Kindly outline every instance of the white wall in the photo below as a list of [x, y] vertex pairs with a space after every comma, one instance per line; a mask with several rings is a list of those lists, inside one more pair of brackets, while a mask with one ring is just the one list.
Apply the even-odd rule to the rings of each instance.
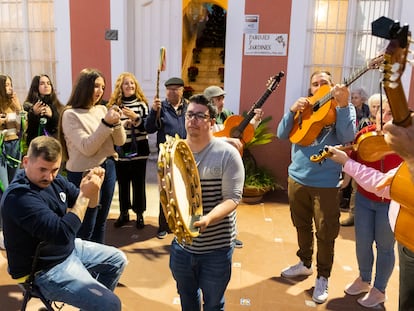
[[128, 19], [124, 17], [127, 16], [128, 8], [128, 1], [110, 0], [110, 28], [114, 30], [118, 30], [118, 40], [111, 41], [111, 80], [114, 84], [119, 74], [125, 71], [129, 71], [128, 68], [128, 61], [127, 57], [128, 45], [127, 46], [128, 38], [127, 34], [128, 26]]
[[[401, 3], [401, 10], [400, 15], [401, 17], [399, 18], [401, 25], [408, 24], [410, 30], [412, 34], [414, 30], [414, 1], [410, 0], [402, 0]], [[414, 87], [410, 84], [412, 72], [412, 66], [408, 64], [406, 64], [405, 70], [402, 79], [403, 86], [406, 93], [406, 97], [408, 95], [411, 87]], [[408, 57], [412, 59], [413, 59], [412, 55]], [[413, 48], [413, 45], [411, 45], [411, 48]], [[411, 101], [413, 100], [412, 98]]]
[[64, 104], [66, 104], [72, 89], [72, 74], [70, 34], [71, 34], [70, 29], [69, 0], [59, 0], [54, 2], [55, 25], [56, 29], [55, 36], [55, 50], [57, 63], [56, 64], [56, 81], [52, 81], [54, 82], [58, 98]]
[[181, 77], [182, 51], [182, 0], [135, 0], [135, 14], [130, 18], [135, 20], [128, 22], [129, 39], [134, 40], [133, 53], [135, 57], [133, 71], [140, 83], [146, 96], [150, 100], [154, 97], [156, 88], [157, 75], [160, 59], [160, 51], [161, 47], [165, 47], [166, 51], [166, 70], [160, 73], [160, 81], [159, 86], [161, 98], [165, 97], [165, 91], [164, 82], [169, 78], [173, 76]]
[[224, 88], [226, 91], [226, 97], [225, 102], [226, 108], [237, 114], [240, 113], [239, 109], [241, 85], [242, 64], [243, 50], [243, 31], [245, 11], [245, 0], [229, 0], [228, 3], [227, 22], [226, 29], [225, 64], [226, 69], [225, 71]]
[[308, 78], [304, 78], [304, 74], [305, 54], [308, 48], [306, 40], [307, 36], [306, 33], [309, 7], [311, 1], [296, 0], [292, 0], [291, 21], [290, 27], [287, 70], [286, 75], [286, 86], [285, 103], [284, 112], [288, 110], [298, 97], [303, 95], [303, 85]]

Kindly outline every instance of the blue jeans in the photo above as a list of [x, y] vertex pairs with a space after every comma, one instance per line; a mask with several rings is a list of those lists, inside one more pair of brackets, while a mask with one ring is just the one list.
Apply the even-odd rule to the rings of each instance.
[[170, 252], [170, 268], [177, 285], [178, 292], [181, 300], [182, 311], [197, 311], [201, 310], [201, 292], [202, 292], [204, 304], [203, 311], [213, 311], [224, 310], [224, 294], [231, 276], [233, 247], [220, 249], [207, 254], [194, 254], [187, 251], [183, 248], [174, 240], [173, 240]]
[[394, 267], [395, 261], [394, 245], [395, 241], [394, 236], [389, 223], [388, 217], [389, 203], [373, 201], [369, 199], [357, 192], [355, 200], [355, 227], [356, 253], [360, 275], [363, 281], [367, 282], [371, 282], [374, 260], [373, 245], [374, 241], [377, 250], [376, 267], [376, 274], [373, 286], [384, 293]]
[[39, 272], [35, 277], [35, 282], [44, 296], [49, 300], [63, 302], [83, 310], [97, 310], [116, 311], [121, 310], [121, 301], [113, 292], [124, 269], [127, 263], [127, 259], [124, 253], [117, 248], [79, 239], [75, 239], [75, 248], [71, 255], [63, 262], [46, 271]]
[[[106, 223], [113, 197], [116, 180], [115, 162], [112, 158], [108, 158], [101, 166], [105, 169], [105, 176], [100, 193], [100, 208], [88, 208], [81, 227], [78, 233], [78, 235], [81, 239], [93, 241], [99, 243], [105, 243], [105, 235]], [[79, 187], [82, 177], [82, 172], [75, 172], [67, 171], [67, 179]]]

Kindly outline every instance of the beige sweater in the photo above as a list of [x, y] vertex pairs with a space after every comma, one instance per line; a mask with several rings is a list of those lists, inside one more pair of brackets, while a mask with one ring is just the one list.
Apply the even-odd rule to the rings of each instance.
[[126, 137], [124, 127], [120, 127], [115, 129], [104, 125], [101, 120], [107, 114], [107, 108], [101, 104], [88, 109], [72, 108], [64, 111], [62, 118], [62, 127], [64, 136], [66, 143], [69, 158], [66, 164], [66, 168], [70, 171], [75, 172], [82, 172], [88, 169], [98, 166], [104, 162], [107, 157], [113, 157], [117, 160], [117, 154], [113, 145], [121, 146], [125, 143]]

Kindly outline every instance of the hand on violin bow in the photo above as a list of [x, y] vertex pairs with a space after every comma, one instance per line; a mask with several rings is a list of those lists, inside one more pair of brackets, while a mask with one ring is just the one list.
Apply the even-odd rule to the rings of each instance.
[[349, 160], [349, 157], [347, 153], [341, 149], [343, 147], [341, 146], [328, 146], [328, 151], [331, 155], [331, 159], [336, 162], [343, 165]]

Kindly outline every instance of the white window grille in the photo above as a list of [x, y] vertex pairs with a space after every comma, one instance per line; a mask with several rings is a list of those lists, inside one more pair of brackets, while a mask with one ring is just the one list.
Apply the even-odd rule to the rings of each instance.
[[[388, 41], [371, 35], [371, 22], [382, 16], [390, 16], [392, 0], [314, 0], [313, 16], [309, 18], [308, 36], [309, 40], [309, 51], [308, 64], [305, 64], [306, 77], [310, 77], [311, 73], [316, 70], [327, 70], [331, 72], [335, 83], [339, 83], [350, 76], [354, 71], [366, 65], [368, 61], [382, 53]], [[381, 74], [376, 70], [370, 70], [352, 84], [350, 88], [362, 87], [369, 95], [379, 92]], [[309, 85], [309, 80], [305, 80], [303, 85]]]
[[54, 83], [55, 81], [56, 72], [54, 14], [53, 0], [0, 0], [0, 72], [9, 75], [13, 80], [14, 89], [18, 96], [21, 102], [23, 102], [27, 94], [33, 76], [44, 73], [49, 75]]

